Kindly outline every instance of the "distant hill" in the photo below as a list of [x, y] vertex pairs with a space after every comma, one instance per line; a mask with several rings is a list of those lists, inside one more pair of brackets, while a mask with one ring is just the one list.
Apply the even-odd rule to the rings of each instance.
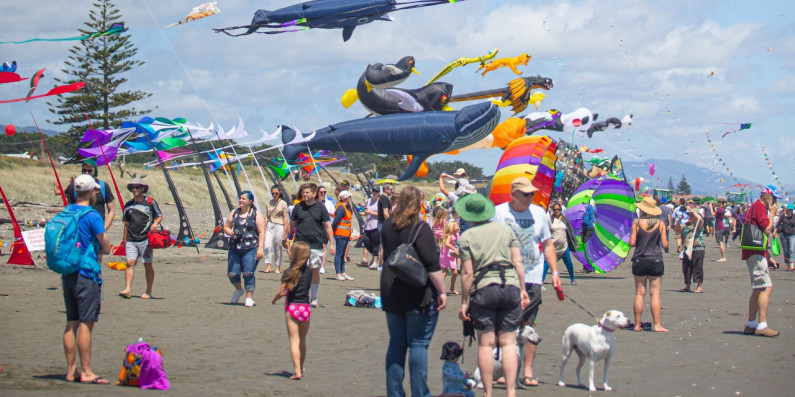
[[[16, 131], [21, 132], [26, 132], [28, 133], [33, 132], [37, 133], [38, 129], [34, 126], [23, 126], [25, 127], [16, 126]], [[60, 131], [51, 130], [47, 129], [41, 129], [42, 133], [48, 136], [53, 136], [57, 135], [61, 133]], [[1, 127], [4, 132], [5, 128], [5, 125], [1, 124], [0, 125], [0, 129]]]
[[[729, 186], [735, 183], [729, 174], [719, 173], [716, 177], [714, 172], [705, 167], [701, 167], [690, 163], [674, 160], [651, 159], [644, 162], [631, 162], [627, 161], [623, 163], [628, 182], [632, 181], [637, 176], [645, 179], [644, 186], [666, 188], [670, 177], [676, 187], [684, 174], [691, 187], [692, 194], [698, 195], [723, 196], [727, 192], [738, 190]], [[760, 183], [741, 178], [736, 178], [736, 183], [756, 185]], [[653, 163], [655, 167], [655, 175], [650, 177], [648, 163]], [[723, 178], [723, 182], [719, 182], [719, 178]]]

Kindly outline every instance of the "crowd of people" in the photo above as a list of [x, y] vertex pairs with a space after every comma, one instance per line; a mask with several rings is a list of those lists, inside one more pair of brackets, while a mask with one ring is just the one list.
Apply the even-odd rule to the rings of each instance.
[[[285, 297], [285, 318], [294, 368], [291, 380], [303, 379], [306, 345], [312, 309], [319, 308], [319, 286], [328, 254], [333, 262], [337, 281], [353, 281], [346, 268], [353, 239], [361, 242], [364, 258], [358, 265], [380, 272], [380, 292], [389, 338], [385, 362], [387, 396], [404, 396], [403, 383], [407, 358], [411, 395], [428, 397], [428, 350], [440, 313], [448, 305], [448, 294], [462, 298], [458, 317], [473, 328], [478, 340], [477, 359], [486, 397], [491, 395], [494, 381], [493, 349], [499, 345], [507, 394], [515, 397], [517, 385], [532, 387], [539, 385], [533, 367], [538, 342], [524, 341], [521, 373], [515, 348], [519, 327], [536, 327], [545, 277], [551, 268], [553, 288], [561, 288], [558, 260], [563, 259], [572, 287], [577, 285], [570, 253], [593, 234], [593, 219], [585, 219], [579, 237], [565, 214], [565, 199], [554, 199], [547, 209], [532, 203], [538, 188], [525, 176], [512, 180], [510, 201], [496, 206], [470, 183], [463, 168], [451, 174], [441, 173], [438, 188], [445, 199], [433, 208], [420, 190], [410, 185], [398, 190], [390, 184], [365, 188], [372, 194], [357, 209], [347, 183], [337, 186], [331, 199], [326, 185], [302, 184], [294, 202], [284, 200], [276, 186], [264, 208], [257, 208], [253, 192], [241, 191], [237, 208], [230, 212], [222, 227], [229, 240], [227, 276], [234, 289], [231, 302], [236, 305], [245, 294], [245, 307], [255, 307], [254, 295], [258, 262], [265, 257], [266, 272], [280, 274], [281, 282], [272, 304]], [[768, 326], [767, 315], [772, 284], [769, 270], [778, 268], [765, 246], [759, 249], [746, 246], [744, 234], [753, 226], [772, 239], [781, 237], [785, 266], [792, 271], [795, 239], [795, 220], [792, 203], [779, 212], [776, 190], [767, 187], [748, 209], [721, 201], [699, 205], [683, 198], [677, 206], [647, 197], [637, 204], [638, 216], [633, 222], [629, 245], [635, 249], [630, 261], [636, 289], [634, 300], [634, 331], [646, 328], [641, 320], [646, 292], [650, 295], [652, 323], [646, 327], [657, 332], [669, 332], [662, 326], [660, 289], [669, 247], [669, 230], [673, 230], [684, 278], [683, 292], [704, 292], [704, 236], [714, 236], [725, 262], [725, 247], [739, 237], [752, 285], [745, 334], [773, 337], [779, 334]], [[101, 206], [80, 220], [80, 239], [89, 260], [82, 271], [62, 278], [67, 321], [63, 342], [67, 360], [67, 379], [95, 383], [108, 383], [90, 370], [90, 335], [100, 310], [101, 283], [100, 255], [111, 252], [105, 233], [112, 221], [114, 197], [96, 177], [96, 166], [88, 161], [68, 189], [76, 209]], [[131, 298], [135, 265], [143, 259], [147, 288], [140, 298], [151, 298], [154, 283], [153, 252], [146, 237], [163, 223], [163, 215], [142, 179], [135, 179], [126, 186], [132, 195], [122, 214], [127, 265], [121, 298]], [[402, 246], [410, 243], [428, 279], [424, 286], [413, 285], [383, 264]], [[462, 391], [472, 386], [454, 365], [445, 365], [445, 389]], [[446, 345], [441, 358], [453, 364], [460, 355], [461, 346]], [[282, 250], [288, 253], [289, 266], [281, 273]], [[585, 217], [598, 218], [598, 212], [591, 202]], [[357, 210], [366, 218], [354, 223]], [[76, 367], [76, 351], [80, 354], [81, 368]]]

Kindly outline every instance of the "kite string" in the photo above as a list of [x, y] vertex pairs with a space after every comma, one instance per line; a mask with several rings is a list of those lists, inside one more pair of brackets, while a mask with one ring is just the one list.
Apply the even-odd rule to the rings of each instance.
[[33, 114], [29, 106], [26, 101], [26, 105], [37, 129], [39, 133], [42, 144], [47, 154], [50, 161], [61, 196], [63, 201], [63, 205], [67, 207], [68, 203], [64, 191], [52, 158], [45, 141], [43, 135]]

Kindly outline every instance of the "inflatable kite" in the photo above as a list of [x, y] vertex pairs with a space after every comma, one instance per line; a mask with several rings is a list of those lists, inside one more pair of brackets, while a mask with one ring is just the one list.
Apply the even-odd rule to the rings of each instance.
[[[632, 228], [632, 221], [636, 218], [635, 197], [631, 187], [625, 181], [609, 176], [604, 176], [587, 182], [578, 188], [568, 202], [566, 214], [573, 227], [579, 243], [578, 247], [572, 250], [572, 255], [578, 259], [587, 269], [600, 273], [612, 271], [620, 265], [628, 255], [630, 248], [628, 243]], [[591, 199], [595, 202], [596, 218], [593, 235], [585, 244], [580, 241], [582, 233], [582, 219], [586, 208]]]
[[[401, 2], [394, 0], [313, 0], [272, 11], [260, 9], [255, 14], [251, 24], [217, 29], [213, 31], [235, 37], [254, 33], [271, 34], [277, 34], [301, 31], [314, 28], [329, 29], [342, 29], [343, 40], [348, 41], [356, 27], [374, 21], [391, 21], [390, 12], [457, 2], [456, 0], [412, 0]], [[244, 33], [235, 34], [230, 32], [241, 29], [246, 29]]]
[[525, 116], [527, 133], [530, 134], [537, 130], [542, 129], [558, 131], [580, 131], [585, 132], [590, 128], [591, 124], [598, 115], [593, 113], [588, 108], [579, 108], [572, 112], [564, 114], [555, 109], [551, 109], [545, 112], [532, 112]]
[[38, 38], [34, 38], [22, 41], [2, 41], [0, 44], [20, 44], [38, 41], [81, 41], [103, 36], [116, 35], [124, 32], [128, 29], [124, 28], [124, 23], [114, 23], [111, 27], [104, 31], [93, 32], [80, 36], [65, 38], [46, 39]]
[[[457, 102], [481, 99], [500, 97], [503, 105], [511, 105], [514, 114], [517, 114], [525, 109], [530, 102], [532, 95], [531, 90], [536, 89], [550, 90], [554, 85], [551, 79], [539, 76], [534, 77], [520, 78], [515, 79], [508, 83], [507, 88], [497, 89], [453, 96], [449, 102]], [[537, 101], [538, 96], [534, 97]]]
[[218, 1], [213, 1], [206, 3], [202, 4], [193, 8], [189, 14], [181, 19], [179, 21], [166, 26], [163, 28], [167, 28], [181, 24], [187, 23], [219, 13], [221, 11], [216, 5]]
[[2, 69], [0, 69], [0, 72], [16, 72], [17, 67], [17, 63], [16, 61], [12, 61], [10, 65], [7, 61], [2, 64]]
[[358, 81], [357, 88], [346, 91], [342, 98], [341, 102], [346, 109], [359, 99], [365, 108], [373, 114], [379, 115], [399, 113], [419, 112], [434, 110], [451, 110], [447, 105], [453, 88], [451, 84], [441, 82], [427, 85], [418, 89], [409, 89], [391, 88], [406, 80], [412, 72], [417, 73], [414, 67], [415, 62], [413, 57], [408, 56], [401, 59], [395, 64], [377, 64], [369, 65]]
[[493, 71], [499, 68], [503, 67], [507, 67], [511, 69], [515, 74], [520, 75], [523, 73], [515, 68], [519, 65], [523, 65], [526, 66], [529, 61], [532, 57], [528, 54], [524, 53], [516, 57], [502, 58], [491, 61], [487, 63], [482, 63], [478, 69], [478, 71], [483, 70], [482, 74], [483, 78], [488, 72]]
[[556, 143], [547, 136], [526, 136], [513, 141], [505, 150], [499, 162], [492, 180], [489, 195], [489, 199], [496, 205], [511, 201], [511, 183], [515, 178], [524, 176], [529, 178], [533, 181], [533, 185], [539, 189], [534, 195], [533, 203], [547, 208], [555, 179]]
[[452, 62], [447, 65], [430, 80], [426, 85], [430, 84], [436, 81], [440, 78], [449, 73], [454, 69], [458, 67], [465, 66], [469, 64], [476, 63], [480, 63], [482, 66], [487, 61], [495, 57], [499, 51], [497, 47], [485, 55], [474, 57], [467, 58], [465, 57], [460, 58]]
[[[612, 129], [630, 128], [633, 116], [634, 115], [630, 114], [621, 119], [614, 117], [610, 117], [603, 121], [593, 122], [587, 131], [588, 138], [592, 138], [594, 132], [607, 130]], [[594, 120], [598, 115], [599, 114], [594, 114]]]
[[295, 163], [300, 153], [307, 150], [323, 150], [350, 152], [406, 155], [413, 155], [412, 160], [408, 168], [398, 180], [406, 180], [415, 174], [425, 160], [431, 155], [463, 148], [481, 140], [491, 133], [499, 122], [500, 112], [498, 107], [490, 103], [482, 103], [463, 108], [458, 111], [441, 111], [387, 115], [375, 118], [367, 118], [342, 122], [316, 131], [301, 143], [290, 143], [299, 136], [294, 130], [286, 126], [282, 126], [283, 155], [288, 162]]
[[18, 82], [27, 79], [27, 77], [22, 77], [18, 74], [14, 72], [8, 71], [4, 71], [0, 72], [0, 84]]

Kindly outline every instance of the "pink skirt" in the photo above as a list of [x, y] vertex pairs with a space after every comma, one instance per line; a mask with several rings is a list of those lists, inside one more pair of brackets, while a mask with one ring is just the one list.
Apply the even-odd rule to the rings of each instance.
[[289, 313], [291, 317], [300, 322], [305, 322], [309, 320], [311, 315], [311, 307], [309, 304], [301, 303], [290, 303], [285, 305], [285, 310]]

